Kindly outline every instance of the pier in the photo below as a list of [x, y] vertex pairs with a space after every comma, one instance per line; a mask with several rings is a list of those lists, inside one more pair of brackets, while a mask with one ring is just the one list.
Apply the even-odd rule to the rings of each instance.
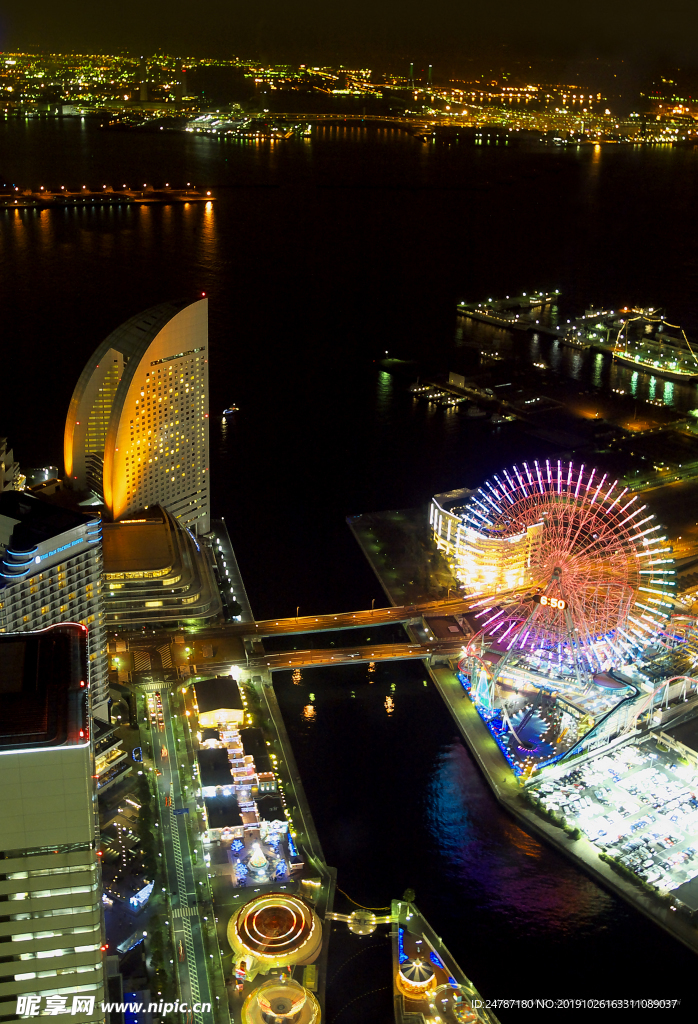
[[[553, 305], [561, 294], [559, 291], [544, 292], [540, 291], [498, 300], [489, 299], [482, 303], [473, 303], [459, 302], [457, 309], [460, 316], [509, 330], [536, 331], [558, 336], [559, 328], [541, 320], [544, 309]], [[540, 310], [539, 316], [534, 316], [533, 310]]]
[[63, 189], [59, 191], [48, 191], [42, 188], [37, 191], [15, 189], [10, 192], [0, 194], [0, 208], [34, 208], [102, 206], [204, 203], [215, 201], [215, 196], [209, 191], [184, 190], [167, 188], [157, 190], [146, 186], [141, 190], [124, 189], [116, 190], [109, 186], [104, 186], [103, 190], [96, 192], [85, 188], [78, 192], [73, 192]]

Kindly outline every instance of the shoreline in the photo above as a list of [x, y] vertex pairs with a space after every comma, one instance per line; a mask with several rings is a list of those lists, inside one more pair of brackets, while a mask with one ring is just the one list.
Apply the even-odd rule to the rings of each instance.
[[[563, 829], [548, 823], [524, 802], [521, 787], [492, 736], [450, 666], [436, 665], [431, 658], [422, 661], [498, 803], [520, 824], [563, 854], [577, 867], [599, 884], [621, 898], [693, 952], [698, 954], [698, 929], [677, 910], [658, 906], [659, 899], [641, 892], [632, 882], [624, 880], [602, 860], [596, 847], [585, 838], [573, 839], [567, 836]], [[361, 517], [355, 517], [347, 523], [392, 606], [397, 602], [370, 556], [355, 525]], [[412, 640], [411, 627], [405, 626]]]

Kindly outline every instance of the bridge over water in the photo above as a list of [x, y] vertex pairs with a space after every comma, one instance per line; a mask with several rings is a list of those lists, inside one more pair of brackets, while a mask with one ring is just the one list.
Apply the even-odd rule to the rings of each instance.
[[296, 616], [244, 622], [233, 622], [220, 626], [212, 626], [193, 631], [188, 631], [189, 635], [195, 635], [197, 639], [218, 638], [222, 636], [259, 637], [333, 631], [416, 621], [425, 616], [452, 616], [467, 613], [473, 608], [473, 599], [464, 600], [461, 596], [419, 604], [375, 608], [351, 612], [342, 612], [313, 616]]
[[275, 653], [249, 659], [249, 668], [272, 671], [325, 666], [334, 666], [353, 663], [387, 661], [410, 659], [422, 659], [435, 656], [454, 657], [460, 654], [463, 641], [462, 635], [459, 641], [435, 641], [418, 643], [377, 644], [344, 649], [333, 648]]

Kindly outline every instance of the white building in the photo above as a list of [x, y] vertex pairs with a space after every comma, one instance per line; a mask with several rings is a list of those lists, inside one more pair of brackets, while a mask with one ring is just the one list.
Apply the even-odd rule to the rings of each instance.
[[86, 630], [77, 624], [50, 627], [38, 633], [0, 635], [0, 817], [0, 892], [3, 903], [0, 918], [0, 1020], [15, 1020], [20, 998], [28, 1016], [43, 1014], [52, 1006], [81, 1024], [103, 1021], [104, 977], [101, 902], [101, 873], [95, 845], [95, 793], [87, 678]]
[[102, 592], [101, 520], [97, 516], [80, 513], [46, 502], [26, 492], [5, 491], [0, 494], [0, 633], [40, 630], [50, 625], [63, 622], [78, 622], [88, 629], [89, 675], [93, 716], [108, 723], [108, 668]]
[[430, 504], [430, 528], [437, 548], [443, 552], [456, 577], [469, 594], [490, 594], [516, 589], [532, 582], [538, 565], [543, 532], [543, 522], [531, 525], [521, 533], [505, 537], [487, 536], [466, 523], [463, 513], [463, 506], [471, 492], [463, 489], [434, 496]]
[[186, 527], [201, 535], [210, 529], [207, 299], [164, 303], [130, 319], [105, 339], [85, 366], [73, 394], [66, 423], [64, 449], [67, 482], [79, 490], [92, 490], [102, 497], [114, 521], [126, 519], [132, 513], [156, 503], [164, 506]]

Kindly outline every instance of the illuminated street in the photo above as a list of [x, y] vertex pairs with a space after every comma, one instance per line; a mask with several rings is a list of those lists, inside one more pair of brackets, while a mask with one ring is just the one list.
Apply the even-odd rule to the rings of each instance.
[[[200, 879], [196, 880], [192, 857], [192, 845], [195, 850], [199, 839], [195, 804], [183, 790], [180, 769], [186, 765], [182, 739], [177, 737], [171, 707], [174, 692], [164, 688], [161, 692], [162, 726], [152, 731], [154, 763], [157, 773], [156, 784], [159, 814], [164, 832], [164, 842], [175, 950], [183, 949], [183, 954], [174, 958], [183, 1000], [190, 1004], [212, 1002], [207, 963], [208, 959], [204, 943], [202, 919], [209, 896]], [[216, 1020], [215, 1013], [195, 1015], [195, 1024]]]

